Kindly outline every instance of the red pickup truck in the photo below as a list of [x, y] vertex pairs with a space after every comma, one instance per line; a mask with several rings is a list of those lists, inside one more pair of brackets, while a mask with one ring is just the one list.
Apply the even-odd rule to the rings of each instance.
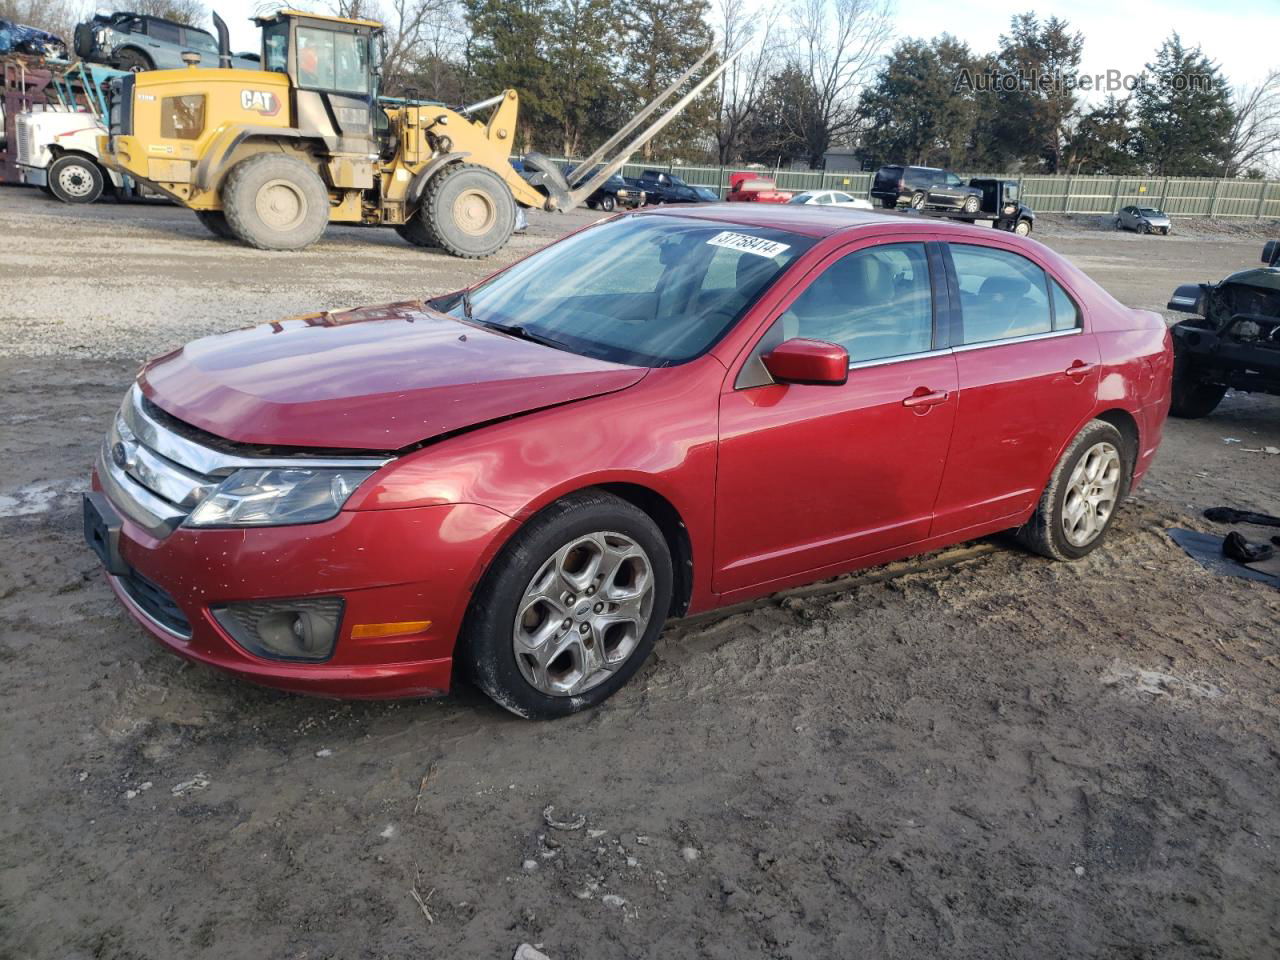
[[730, 191], [726, 197], [727, 201], [772, 203], [788, 203], [793, 196], [792, 192], [777, 189], [775, 179], [750, 172], [739, 172], [730, 175]]

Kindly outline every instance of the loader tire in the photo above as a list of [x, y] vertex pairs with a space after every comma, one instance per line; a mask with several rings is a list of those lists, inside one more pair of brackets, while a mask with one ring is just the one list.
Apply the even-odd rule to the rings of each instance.
[[265, 153], [247, 158], [236, 165], [227, 176], [222, 191], [221, 201], [228, 225], [236, 237], [255, 248], [267, 250], [298, 250], [309, 246], [322, 236], [329, 222], [329, 196], [324, 184], [317, 173], [300, 160], [278, 153]]
[[218, 237], [228, 239], [237, 239], [226, 219], [225, 214], [221, 211], [195, 211], [198, 221], [211, 233]]
[[493, 255], [508, 242], [516, 225], [516, 204], [510, 190], [498, 174], [485, 167], [474, 164], [459, 163], [450, 166], [434, 176], [427, 186], [419, 215], [423, 221], [425, 232], [433, 237], [439, 247], [456, 257], [478, 259]]
[[428, 248], [439, 247], [439, 243], [429, 229], [424, 218], [423, 211], [419, 208], [405, 223], [396, 225], [394, 229], [401, 238], [413, 245]]

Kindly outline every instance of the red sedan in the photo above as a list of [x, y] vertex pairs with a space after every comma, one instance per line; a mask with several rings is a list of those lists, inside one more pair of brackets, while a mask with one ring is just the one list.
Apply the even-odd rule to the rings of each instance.
[[341, 697], [413, 696], [447, 691], [456, 665], [503, 706], [527, 718], [568, 714], [603, 701], [638, 671], [667, 620], [1010, 528], [1030, 550], [1060, 560], [1079, 559], [1100, 545], [1119, 505], [1153, 462], [1169, 403], [1172, 348], [1160, 316], [1123, 307], [1071, 264], [1036, 242], [989, 230], [834, 209], [738, 205], [625, 214], [565, 238], [466, 291], [439, 299], [304, 317], [199, 340], [144, 367], [106, 437], [85, 504], [85, 528], [123, 605], [165, 646], [184, 656], [278, 688]]

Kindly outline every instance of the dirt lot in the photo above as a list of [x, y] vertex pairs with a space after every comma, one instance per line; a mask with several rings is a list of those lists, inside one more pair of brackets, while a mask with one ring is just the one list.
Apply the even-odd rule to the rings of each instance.
[[[1159, 461], [1102, 550], [1074, 566], [1034, 559], [999, 538], [671, 626], [637, 681], [597, 712], [550, 724], [522, 723], [468, 690], [441, 701], [347, 704], [265, 692], [162, 652], [118, 608], [80, 536], [78, 500], [96, 444], [139, 360], [196, 336], [300, 311], [425, 296], [492, 269], [405, 247], [392, 232], [336, 230], [308, 253], [267, 255], [209, 238], [186, 211], [152, 206], [65, 208], [30, 190], [0, 188], [0, 882], [0, 958], [508, 958], [520, 942], [538, 943], [554, 960], [637, 957], [1258, 958], [1280, 956], [1280, 591], [1207, 573], [1165, 538], [1171, 524], [1210, 529], [1198, 511], [1219, 503], [1280, 513], [1280, 458], [1246, 450], [1280, 443], [1280, 400], [1232, 394], [1209, 420], [1171, 423]], [[1190, 223], [1169, 239], [1112, 234], [1089, 220], [1043, 222], [1037, 236], [1075, 259], [1126, 304], [1159, 309], [1177, 282], [1215, 278], [1256, 261], [1263, 235]], [[525, 252], [586, 215], [539, 218], [509, 252]], [[580, 830], [547, 826], [583, 817]]]

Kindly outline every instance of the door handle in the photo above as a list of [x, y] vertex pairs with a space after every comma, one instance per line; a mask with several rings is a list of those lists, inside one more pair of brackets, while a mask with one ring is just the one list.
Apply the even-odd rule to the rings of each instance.
[[1065, 372], [1066, 375], [1078, 380], [1094, 369], [1097, 365], [1096, 363], [1086, 362], [1077, 359]]
[[949, 394], [945, 391], [930, 391], [924, 387], [920, 387], [912, 395], [902, 400], [902, 406], [910, 408], [927, 408], [947, 401]]

